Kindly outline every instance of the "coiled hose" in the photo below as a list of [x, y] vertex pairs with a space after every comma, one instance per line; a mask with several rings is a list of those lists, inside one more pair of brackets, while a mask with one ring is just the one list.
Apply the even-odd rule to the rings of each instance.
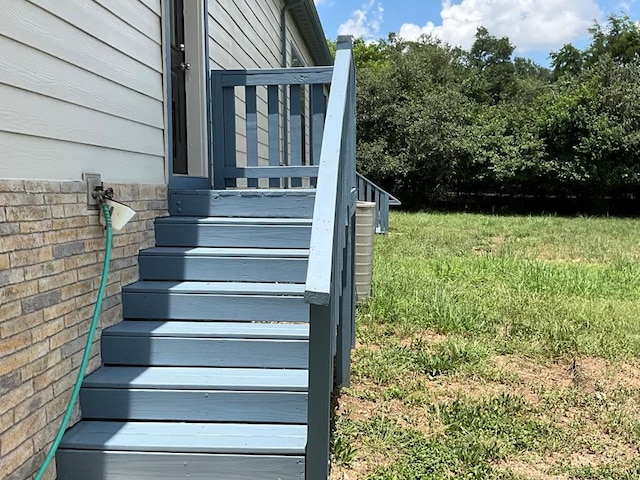
[[78, 397], [90, 357], [91, 348], [97, 327], [103, 299], [107, 283], [108, 270], [110, 261], [112, 245], [112, 227], [110, 211], [106, 202], [101, 202], [101, 207], [105, 218], [106, 228], [106, 244], [101, 281], [95, 306], [92, 320], [90, 326], [82, 359], [75, 383], [61, 424], [57, 432], [56, 436], [40, 469], [33, 480], [41, 480], [51, 462], [54, 458], [63, 436], [67, 428], [73, 412], [73, 408]]

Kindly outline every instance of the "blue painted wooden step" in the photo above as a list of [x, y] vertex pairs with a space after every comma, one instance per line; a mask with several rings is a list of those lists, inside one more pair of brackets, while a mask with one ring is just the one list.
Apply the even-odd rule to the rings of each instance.
[[192, 480], [210, 480], [214, 478], [240, 480], [270, 479], [299, 480], [304, 479], [304, 450], [306, 443], [306, 427], [293, 425], [263, 425], [141, 422], [105, 422], [83, 421], [68, 431], [64, 438], [57, 456], [58, 479], [71, 480], [174, 480], [178, 478], [188, 478]]
[[210, 321], [214, 320], [231, 321], [275, 321], [298, 322], [308, 321], [308, 306], [304, 301], [304, 284], [285, 284], [237, 282], [175, 282], [141, 281], [123, 288], [122, 293], [123, 317], [129, 319], [162, 319]]
[[304, 370], [243, 368], [157, 367], [111, 367], [107, 366], [99, 369], [85, 378], [82, 388], [120, 388], [161, 389], [168, 385], [177, 390], [192, 390], [197, 389], [265, 391], [306, 392], [308, 387], [308, 372]]
[[101, 339], [103, 364], [107, 365], [174, 366], [285, 368], [303, 369], [308, 367], [308, 330], [305, 325], [293, 325], [246, 323], [232, 324], [228, 323], [192, 322], [140, 322], [126, 321], [104, 331]]
[[208, 322], [158, 321], [145, 321], [128, 320], [119, 323], [104, 330], [103, 335], [137, 336], [150, 337], [215, 338], [265, 339], [308, 340], [309, 328], [307, 324], [270, 323], [242, 323]]
[[63, 449], [84, 449], [95, 450], [102, 449], [112, 451], [210, 453], [281, 455], [304, 455], [306, 441], [306, 425], [273, 425], [225, 423], [141, 422], [83, 421], [68, 430], [60, 446]]
[[307, 420], [307, 370], [214, 368], [136, 367], [102, 367], [85, 379], [80, 396], [83, 418], [90, 419], [233, 422], [288, 423], [304, 424]]
[[307, 219], [255, 218], [234, 218], [212, 217], [207, 218], [189, 217], [173, 217], [158, 217], [155, 221], [156, 246], [209, 247], [219, 247], [242, 248], [248, 247], [267, 248], [309, 248], [311, 225], [311, 221]]
[[218, 454], [198, 454], [159, 452], [135, 452], [62, 449], [57, 453], [57, 471], [59, 480], [129, 480], [174, 480], [178, 479], [201, 480], [223, 479], [236, 480], [304, 480], [305, 462], [303, 456], [242, 455]]
[[157, 247], [141, 251], [139, 255], [140, 278], [144, 280], [210, 281], [287, 282], [304, 283], [307, 269], [308, 249], [269, 249], [247, 248]]
[[315, 198], [315, 190], [299, 189], [284, 190], [280, 189], [244, 189], [242, 190], [221, 190], [217, 191], [207, 190], [175, 191], [170, 192], [169, 199], [169, 211], [171, 215], [209, 217], [207, 216], [252, 217], [305, 218], [312, 218]]

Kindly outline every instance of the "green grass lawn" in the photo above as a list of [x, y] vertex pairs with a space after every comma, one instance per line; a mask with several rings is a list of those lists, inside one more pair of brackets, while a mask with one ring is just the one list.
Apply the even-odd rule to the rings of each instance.
[[390, 234], [376, 237], [373, 296], [358, 312], [358, 346], [354, 353], [352, 386], [341, 393], [336, 418], [333, 478], [410, 479], [640, 479], [640, 262], [640, 220], [601, 218], [507, 217], [461, 214], [399, 214], [392, 214]]

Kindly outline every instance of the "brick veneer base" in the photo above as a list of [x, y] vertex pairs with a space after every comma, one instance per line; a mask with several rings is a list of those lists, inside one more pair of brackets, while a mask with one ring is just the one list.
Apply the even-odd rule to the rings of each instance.
[[[99, 226], [98, 211], [86, 206], [86, 184], [82, 182], [59, 182], [0, 180], [0, 477], [4, 480], [23, 480], [31, 477], [39, 467], [54, 436], [67, 403], [80, 361], [99, 286], [105, 243], [104, 227]], [[167, 214], [167, 190], [165, 185], [106, 185], [114, 188], [115, 199], [127, 204], [137, 212], [132, 221], [120, 232], [114, 232], [112, 257], [107, 289], [101, 314], [99, 332], [121, 320], [120, 288], [138, 279], [137, 252], [153, 245], [153, 219]], [[93, 345], [89, 371], [95, 370], [100, 364], [98, 334]], [[55, 479], [55, 466], [51, 465], [46, 478]], [[77, 405], [73, 420], [77, 421], [79, 414]]]

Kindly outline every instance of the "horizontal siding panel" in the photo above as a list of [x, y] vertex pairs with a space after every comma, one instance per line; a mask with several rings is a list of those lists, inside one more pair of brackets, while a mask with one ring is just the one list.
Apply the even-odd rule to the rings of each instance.
[[79, 180], [81, 172], [98, 172], [102, 174], [103, 181], [111, 183], [128, 183], [161, 184], [165, 183], [164, 157], [139, 154], [111, 149], [15, 134], [0, 131], [0, 178], [31, 178], [55, 180]]
[[[103, 77], [114, 81], [158, 100], [163, 100], [163, 88], [162, 77], [157, 71], [125, 55], [95, 38], [88, 35], [32, 4], [23, 0], [5, 0], [0, 3], [0, 31], [6, 36], [45, 52]], [[161, 62], [161, 53], [158, 47], [158, 55]]]
[[0, 98], [4, 99], [0, 105], [0, 118], [2, 118], [2, 129], [6, 131], [79, 143], [160, 156], [164, 155], [164, 143], [163, 130], [147, 126], [39, 95], [5, 85], [0, 85]]
[[[264, 42], [263, 37], [269, 37], [275, 35], [279, 36], [279, 31], [273, 31], [269, 29], [261, 28], [257, 31], [253, 29], [255, 25], [262, 27], [259, 19], [252, 20], [253, 26], [238, 8], [232, 5], [227, 6], [228, 10], [222, 6], [219, 1], [214, 6], [210, 6], [209, 27], [209, 32], [215, 32], [213, 40], [227, 53], [236, 60], [238, 65], [242, 68], [269, 67], [279, 66], [279, 49], [268, 48]], [[219, 51], [211, 51], [212, 55], [218, 60]], [[223, 68], [233, 68], [232, 65], [223, 64]]]
[[[210, 49], [210, 53], [222, 69], [232, 69], [237, 68], [241, 69], [256, 68], [257, 66], [256, 60], [237, 45], [237, 37], [242, 35], [237, 26], [233, 26], [230, 30], [226, 30], [215, 20], [209, 17], [209, 24], [208, 29], [218, 33], [213, 37], [209, 36]], [[212, 47], [217, 50], [211, 50]]]
[[4, 52], [0, 58], [0, 83], [17, 87], [60, 100], [158, 128], [164, 128], [164, 107], [161, 101], [140, 94], [118, 84], [22, 44], [0, 36], [0, 51]]
[[[161, 46], [118, 18], [93, 0], [76, 0], [72, 2], [61, 2], [57, 0], [28, 0], [36, 5], [65, 21], [82, 31], [160, 73], [162, 72], [162, 59]], [[154, 15], [150, 11], [148, 15]]]
[[[157, 15], [160, 16], [161, 14], [161, 0], [140, 0], [142, 4], [143, 4], [149, 9]], [[126, 0], [129, 1], [136, 1], [134, 0]]]
[[157, 44], [161, 44], [162, 39], [161, 28], [161, 18], [159, 14], [151, 11], [141, 2], [134, 0], [94, 0], [122, 20], [137, 29], [137, 30], [156, 42]]
[[253, 5], [253, 15], [259, 20], [262, 30], [270, 34], [263, 37], [263, 41], [267, 50], [276, 58], [277, 66], [281, 66], [281, 48], [280, 25], [281, 10], [282, 6], [279, 1], [267, 1], [263, 2], [255, 2]]
[[256, 12], [258, 2], [247, 2], [239, 6], [236, 0], [219, 0], [218, 14], [214, 17], [227, 32], [235, 24], [240, 31], [241, 37], [234, 36], [237, 40], [237, 45], [251, 56], [257, 66], [277, 66], [280, 50], [279, 43], [279, 27], [274, 29], [272, 25], [265, 22], [265, 17], [260, 12]]

